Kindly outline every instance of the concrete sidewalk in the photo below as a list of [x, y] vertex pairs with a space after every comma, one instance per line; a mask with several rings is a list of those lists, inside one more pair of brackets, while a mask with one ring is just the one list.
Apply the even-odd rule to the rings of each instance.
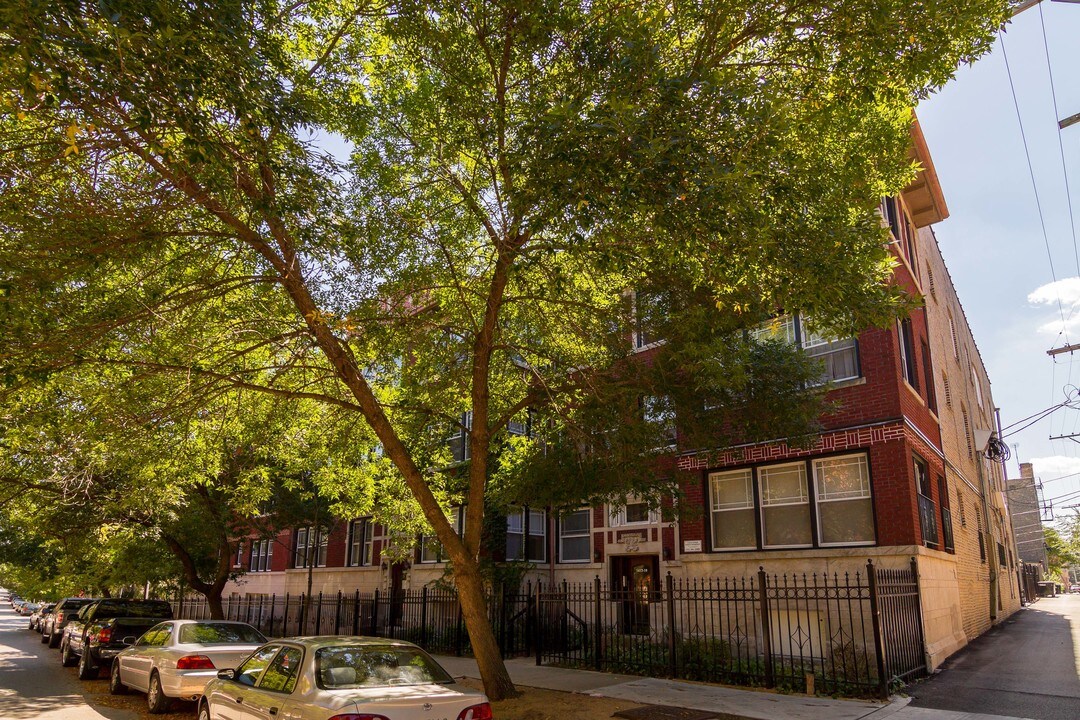
[[[620, 675], [536, 665], [534, 659], [516, 658], [505, 661], [515, 685], [619, 699], [647, 705], [664, 705], [715, 712], [718, 720], [886, 720], [1017, 720], [999, 716], [909, 707], [909, 698], [896, 698], [887, 703], [862, 700], [847, 700], [793, 695], [693, 682]], [[448, 656], [435, 657], [455, 677], [480, 678], [474, 659]]]

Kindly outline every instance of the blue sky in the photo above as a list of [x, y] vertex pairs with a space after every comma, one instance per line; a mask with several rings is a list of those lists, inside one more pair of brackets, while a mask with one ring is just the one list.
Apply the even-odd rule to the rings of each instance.
[[[1056, 121], [1080, 112], [1080, 5], [1046, 1], [1014, 18], [990, 53], [972, 66], [961, 67], [953, 81], [918, 107], [918, 113], [951, 215], [933, 227], [989, 374], [994, 399], [1005, 427], [1063, 401], [1068, 385], [1080, 386], [1080, 352], [1051, 359], [1045, 351], [1068, 343], [1080, 343], [1080, 265], [1068, 200], [1071, 193], [1073, 215], [1080, 221], [1080, 123], [1059, 132]], [[1052, 435], [1080, 433], [1080, 401], [1075, 409], [1065, 408], [1005, 439], [1018, 447], [1009, 463], [1009, 476], [1018, 476], [1017, 460], [1033, 462], [1048, 499], [1053, 499], [1057, 518], [1079, 512], [1064, 506], [1080, 504], [1080, 442], [1048, 439]], [[1038, 194], [1037, 203], [1010, 84], [1010, 68]]]

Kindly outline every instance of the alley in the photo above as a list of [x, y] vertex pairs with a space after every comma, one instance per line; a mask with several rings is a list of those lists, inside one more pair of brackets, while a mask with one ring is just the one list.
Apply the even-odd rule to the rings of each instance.
[[132, 711], [105, 707], [92, 707], [87, 701], [74, 674], [61, 666], [57, 652], [40, 643], [40, 636], [26, 629], [27, 619], [17, 615], [5, 604], [0, 610], [0, 718], [5, 720], [134, 720], [139, 715]]
[[912, 706], [1048, 720], [1073, 720], [1080, 717], [1080, 595], [1067, 595], [1056, 598], [1044, 598], [978, 639], [947, 662], [939, 675], [914, 687]]

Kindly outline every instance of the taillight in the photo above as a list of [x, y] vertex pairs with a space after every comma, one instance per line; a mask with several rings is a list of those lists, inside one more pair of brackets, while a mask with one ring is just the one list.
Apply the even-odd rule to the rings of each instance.
[[341, 714], [333, 716], [328, 720], [390, 720], [383, 715], [363, 714], [355, 714], [349, 713], [347, 714]]
[[102, 628], [97, 635], [97, 641], [102, 644], [105, 644], [111, 642], [112, 628]]
[[195, 670], [214, 669], [215, 666], [210, 658], [204, 655], [190, 655], [182, 657], [177, 660], [176, 668], [179, 670]]
[[493, 720], [492, 708], [488, 702], [477, 704], [464, 709], [459, 715], [457, 720]]
[[54, 624], [62, 624], [64, 620], [64, 612], [59, 612], [55, 614]]

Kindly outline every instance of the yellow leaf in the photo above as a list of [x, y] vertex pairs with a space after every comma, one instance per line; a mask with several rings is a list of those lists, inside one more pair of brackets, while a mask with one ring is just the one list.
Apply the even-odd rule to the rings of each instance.
[[18, 120], [22, 121], [26, 119], [27, 116], [25, 112], [19, 111], [16, 114]]
[[78, 154], [79, 150], [78, 146], [74, 144], [67, 146], [64, 152], [62, 157], [67, 157], [73, 153]]

